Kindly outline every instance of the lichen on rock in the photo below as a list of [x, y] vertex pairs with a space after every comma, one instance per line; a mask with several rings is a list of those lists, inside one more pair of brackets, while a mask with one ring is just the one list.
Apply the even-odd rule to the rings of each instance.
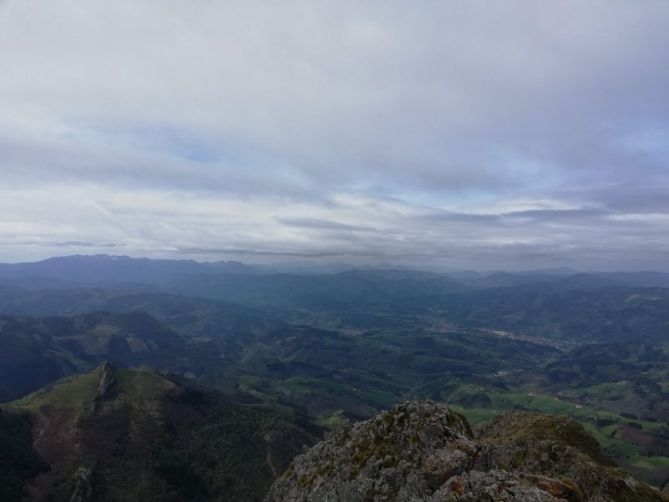
[[430, 401], [412, 401], [398, 406], [367, 421], [343, 425], [328, 438], [294, 459], [290, 467], [272, 486], [266, 498], [266, 502], [302, 501], [306, 502], [421, 501], [561, 501], [640, 501], [663, 501], [660, 492], [638, 482], [614, 466], [591, 436], [578, 424], [568, 419], [533, 413], [508, 414], [495, 419], [475, 435], [464, 417], [449, 408]]

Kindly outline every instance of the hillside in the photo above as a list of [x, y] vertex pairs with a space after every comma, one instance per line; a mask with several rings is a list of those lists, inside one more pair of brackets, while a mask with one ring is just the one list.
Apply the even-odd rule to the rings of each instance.
[[111, 361], [125, 366], [144, 364], [167, 370], [184, 372], [192, 368], [196, 361], [201, 361], [203, 356], [194, 353], [194, 347], [182, 336], [144, 312], [121, 313], [96, 312], [70, 317], [46, 317], [42, 318], [11, 316], [0, 316], [0, 402], [10, 400], [37, 389], [57, 379], [85, 370], [89, 370], [104, 361]]
[[[345, 420], [367, 419], [403, 400], [429, 398], [455, 406], [476, 424], [506, 410], [525, 410], [568, 415], [586, 426], [619, 464], [644, 481], [660, 487], [667, 481], [669, 461], [669, 433], [665, 424], [668, 416], [666, 383], [669, 370], [667, 344], [636, 343], [583, 345], [567, 350], [568, 344], [525, 336], [481, 330], [460, 330], [431, 317], [403, 316], [405, 327], [393, 326], [398, 316], [387, 315], [385, 329], [323, 328], [277, 320], [262, 310], [219, 301], [160, 293], [84, 289], [34, 293], [31, 301], [47, 309], [69, 305], [65, 311], [84, 312], [89, 308], [112, 309], [63, 317], [0, 316], [0, 400], [11, 400], [68, 375], [89, 370], [106, 360], [123, 367], [146, 365], [193, 379], [199, 383], [232, 394], [242, 391], [267, 404], [289, 403], [304, 410], [324, 427], [331, 428]], [[329, 324], [328, 318], [315, 315], [306, 321]]]
[[568, 419], [533, 413], [516, 413], [499, 416], [475, 433], [464, 417], [448, 408], [427, 401], [406, 403], [365, 422], [344, 425], [328, 438], [297, 457], [286, 471], [273, 485], [266, 498], [266, 502], [309, 501], [446, 501], [476, 501], [491, 500], [544, 501], [659, 502], [666, 499], [657, 491], [637, 481], [614, 465], [604, 454], [595, 440], [578, 424]]
[[40, 473], [48, 471], [49, 467], [34, 449], [32, 438], [32, 424], [25, 414], [0, 409], [0, 500], [6, 501], [21, 500], [24, 484], [29, 480]]
[[198, 500], [260, 500], [278, 472], [282, 471], [304, 444], [311, 444], [320, 430], [311, 426], [306, 419], [291, 412], [240, 403], [150, 370], [126, 370], [104, 364], [91, 372], [66, 379], [4, 407], [33, 425], [34, 448], [49, 470], [34, 477], [24, 487], [33, 499], [95, 501]]

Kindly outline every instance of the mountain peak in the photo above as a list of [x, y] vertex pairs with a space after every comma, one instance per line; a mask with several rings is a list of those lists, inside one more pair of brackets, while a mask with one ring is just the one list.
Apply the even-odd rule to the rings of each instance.
[[447, 407], [428, 401], [414, 401], [400, 405], [365, 422], [344, 425], [327, 439], [296, 458], [288, 469], [273, 485], [266, 498], [267, 502], [339, 500], [356, 501], [460, 500], [469, 501], [489, 500], [548, 501], [663, 501], [662, 495], [613, 466], [582, 427], [571, 420], [530, 413], [501, 416], [475, 435], [463, 416]]
[[31, 498], [86, 501], [145, 500], [149, 493], [152, 500], [260, 500], [278, 472], [282, 471], [303, 444], [313, 444], [313, 437], [293, 415], [262, 407], [239, 404], [221, 394], [206, 390], [177, 378], [147, 369], [122, 369], [105, 362], [91, 372], [64, 379], [40, 391], [5, 406], [6, 413], [24, 417], [26, 442], [22, 458], [35, 454], [30, 448], [30, 423], [36, 452], [35, 468], [23, 475]]

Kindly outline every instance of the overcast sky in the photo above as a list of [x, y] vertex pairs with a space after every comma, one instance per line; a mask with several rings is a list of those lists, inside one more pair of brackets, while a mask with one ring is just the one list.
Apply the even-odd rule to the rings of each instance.
[[99, 253], [257, 262], [296, 261], [388, 262], [447, 267], [524, 269], [568, 266], [581, 269], [669, 269], [669, 2], [665, 1], [382, 1], [37, 0], [0, 0], [0, 261], [24, 261], [65, 254]]

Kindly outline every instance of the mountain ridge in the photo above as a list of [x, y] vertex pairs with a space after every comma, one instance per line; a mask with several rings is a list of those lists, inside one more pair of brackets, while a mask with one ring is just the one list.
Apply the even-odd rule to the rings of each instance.
[[277, 471], [281, 472], [303, 445], [312, 443], [321, 429], [293, 411], [245, 403], [150, 369], [124, 369], [105, 363], [92, 371], [67, 378], [2, 407], [3, 413], [19, 414], [31, 423], [34, 448], [49, 469], [29, 478], [26, 485], [26, 492], [31, 500], [75, 500], [80, 501], [155, 500], [261, 500]]

